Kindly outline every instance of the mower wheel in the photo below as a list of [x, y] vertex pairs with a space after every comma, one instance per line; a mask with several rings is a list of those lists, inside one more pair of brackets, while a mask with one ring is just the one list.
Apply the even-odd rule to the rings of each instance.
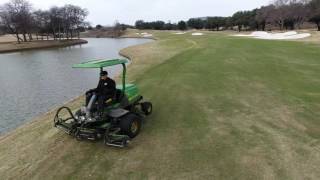
[[77, 117], [83, 115], [81, 111], [82, 110], [77, 110], [75, 113], [76, 118]]
[[75, 136], [76, 140], [81, 141], [84, 139], [80, 136], [80, 131], [81, 130], [77, 129], [74, 134], [74, 138]]
[[128, 135], [130, 138], [134, 138], [135, 137], [139, 134], [141, 127], [142, 121], [140, 117], [134, 114], [130, 113], [121, 118], [120, 123], [120, 127], [121, 131], [124, 135]]
[[146, 115], [150, 115], [152, 112], [152, 103], [148, 102], [143, 102], [145, 103], [141, 103], [141, 109], [145, 114]]

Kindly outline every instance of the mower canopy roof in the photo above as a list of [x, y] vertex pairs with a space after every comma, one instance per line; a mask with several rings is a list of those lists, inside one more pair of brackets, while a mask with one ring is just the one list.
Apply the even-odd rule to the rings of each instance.
[[111, 66], [123, 64], [125, 64], [129, 62], [127, 59], [100, 59], [98, 60], [94, 60], [78, 64], [73, 65], [73, 68], [101, 68]]

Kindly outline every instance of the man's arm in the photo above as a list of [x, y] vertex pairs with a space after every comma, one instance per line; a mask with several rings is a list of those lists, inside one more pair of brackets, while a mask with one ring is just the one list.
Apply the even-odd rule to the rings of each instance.
[[116, 90], [116, 84], [114, 80], [110, 79], [110, 88], [108, 89], [112, 90]]
[[97, 87], [93, 89], [90, 89], [90, 90], [86, 92], [86, 94], [93, 93], [97, 93], [102, 91], [103, 90], [102, 87], [102, 82], [103, 81], [99, 80]]
[[103, 82], [104, 81], [100, 79], [98, 83], [97, 88], [94, 89], [94, 92], [97, 93], [103, 93], [104, 89]]
[[107, 95], [113, 94], [116, 90], [116, 85], [115, 81], [114, 81], [111, 79], [110, 79], [107, 81], [108, 85], [104, 87], [104, 91], [103, 89], [104, 94], [109, 94]]

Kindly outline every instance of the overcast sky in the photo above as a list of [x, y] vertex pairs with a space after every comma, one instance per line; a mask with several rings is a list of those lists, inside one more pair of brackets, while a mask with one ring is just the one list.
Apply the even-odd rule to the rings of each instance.
[[[229, 16], [239, 10], [249, 10], [268, 4], [271, 0], [247, 0], [243, 1], [237, 0], [29, 0], [33, 5], [35, 9], [47, 9], [52, 6], [61, 6], [68, 3], [80, 6], [89, 10], [89, 15], [87, 19], [93, 25], [99, 24], [106, 25], [112, 25], [117, 20], [122, 23], [133, 24], [137, 20], [142, 19], [147, 21], [162, 20], [166, 22], [170, 20], [172, 22], [176, 22], [180, 20], [186, 20], [192, 17], [217, 16]], [[0, 5], [7, 2], [10, 0], [0, 0]]]

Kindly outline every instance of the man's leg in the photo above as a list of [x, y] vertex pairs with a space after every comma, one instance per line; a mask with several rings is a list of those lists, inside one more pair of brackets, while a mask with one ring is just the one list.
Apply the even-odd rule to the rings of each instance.
[[86, 107], [88, 105], [93, 95], [96, 94], [95, 91], [95, 89], [91, 89], [89, 90], [85, 93], [86, 97]]
[[[98, 96], [98, 111], [102, 112], [104, 107], [105, 106], [111, 105], [110, 104], [112, 101], [113, 96], [109, 95], [105, 96], [107, 95], [101, 95], [103, 96]], [[107, 102], [105, 101], [109, 100], [110, 98], [111, 102]]]
[[90, 100], [88, 97], [88, 102], [86, 106], [87, 107], [87, 111], [88, 110], [91, 112], [96, 111], [97, 108], [95, 104], [96, 104], [97, 100], [97, 95], [94, 93], [93, 93], [90, 98]]
[[106, 98], [108, 97], [101, 95], [99, 95], [98, 98], [98, 108], [97, 106], [98, 112], [103, 112], [104, 104], [107, 99]]
[[86, 105], [87, 107], [89, 103], [93, 94], [94, 93], [87, 92], [86, 95]]

